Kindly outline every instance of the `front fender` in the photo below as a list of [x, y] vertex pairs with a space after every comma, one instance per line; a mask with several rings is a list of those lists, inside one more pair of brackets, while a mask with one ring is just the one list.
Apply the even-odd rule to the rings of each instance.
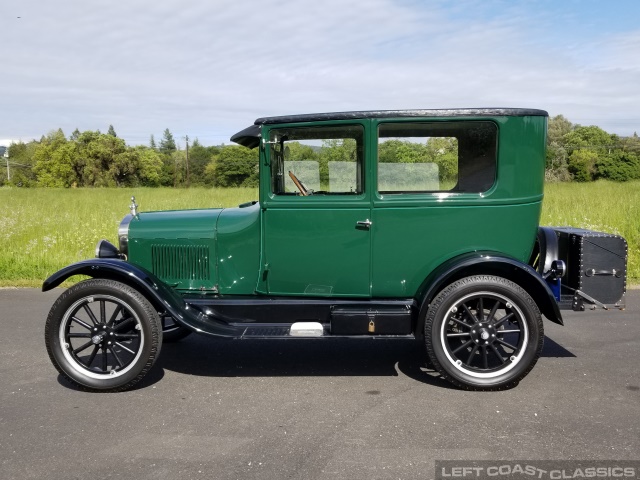
[[491, 252], [471, 252], [449, 260], [431, 273], [423, 283], [417, 295], [418, 299], [421, 303], [419, 321], [416, 330], [416, 334], [422, 332], [426, 310], [433, 299], [443, 288], [464, 277], [475, 275], [493, 275], [505, 278], [517, 284], [529, 293], [547, 319], [563, 326], [563, 321], [558, 304], [550, 288], [542, 278], [532, 267], [513, 258]]
[[197, 332], [223, 337], [234, 337], [238, 335], [238, 329], [210, 316], [206, 315], [196, 307], [185, 302], [180, 295], [150, 272], [138, 266], [119, 259], [96, 258], [78, 262], [64, 268], [53, 274], [44, 281], [41, 291], [48, 291], [59, 285], [69, 277], [77, 275], [84, 275], [96, 278], [104, 278], [119, 281], [128, 285], [137, 290], [149, 300], [160, 311], [165, 310], [179, 324]]

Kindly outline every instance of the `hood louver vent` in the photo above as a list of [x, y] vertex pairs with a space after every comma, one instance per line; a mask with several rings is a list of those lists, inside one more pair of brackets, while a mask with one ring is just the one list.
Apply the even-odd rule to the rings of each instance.
[[201, 245], [152, 245], [152, 265], [153, 273], [162, 279], [189, 280], [210, 280], [209, 257], [208, 247]]

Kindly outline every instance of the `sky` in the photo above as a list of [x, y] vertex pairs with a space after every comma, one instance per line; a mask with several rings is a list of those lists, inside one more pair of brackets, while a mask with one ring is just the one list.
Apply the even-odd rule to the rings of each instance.
[[104, 2], [80, 0], [1, 0], [0, 11], [0, 145], [13, 140], [29, 141], [61, 127], [67, 136], [75, 129], [107, 131], [110, 124], [131, 145], [148, 144], [152, 133], [158, 141], [167, 127], [182, 146], [186, 135], [206, 145], [229, 144], [229, 137], [262, 116], [354, 110], [478, 107], [517, 107], [545, 109], [553, 116], [561, 114], [576, 124], [600, 126], [609, 132], [626, 136], [640, 131], [640, 3], [636, 0], [619, 1], [563, 0], [511, 1], [489, 0], [299, 0], [221, 1], [135, 0]]

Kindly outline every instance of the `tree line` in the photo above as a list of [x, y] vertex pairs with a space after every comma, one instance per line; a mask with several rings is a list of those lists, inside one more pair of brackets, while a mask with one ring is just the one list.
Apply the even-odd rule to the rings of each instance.
[[614, 134], [610, 134], [596, 126], [586, 126], [574, 125], [562, 115], [558, 115], [549, 119], [548, 128], [546, 166], [546, 180], [588, 182], [602, 178], [617, 181], [624, 181], [640, 179], [640, 139], [636, 133], [629, 137], [620, 137]]
[[203, 146], [196, 137], [188, 149], [179, 149], [172, 133], [167, 127], [158, 143], [152, 135], [148, 146], [129, 146], [117, 135], [112, 125], [107, 132], [75, 130], [68, 138], [61, 129], [51, 132], [36, 141], [12, 143], [8, 149], [9, 177], [6, 170], [0, 170], [0, 184], [29, 187], [94, 187], [171, 186], [177, 187], [194, 186], [257, 186], [258, 151], [239, 146]]
[[[0, 184], [29, 187], [65, 187], [200, 186], [219, 187], [258, 186], [258, 149], [251, 150], [241, 146], [203, 146], [196, 137], [188, 149], [179, 149], [172, 133], [167, 127], [157, 144], [152, 134], [148, 146], [129, 146], [117, 135], [112, 125], [106, 132], [76, 130], [67, 138], [60, 128], [37, 140], [10, 144], [8, 151], [9, 176], [4, 168], [0, 170]], [[617, 181], [640, 179], [640, 139], [636, 133], [628, 138], [610, 134], [598, 127], [573, 124], [561, 115], [549, 119], [547, 140], [546, 179], [550, 181], [570, 181], [587, 182], [602, 178]], [[397, 140], [380, 144], [380, 161], [414, 162], [421, 158], [431, 158], [439, 165], [441, 176], [447, 177], [455, 173], [457, 144], [454, 139], [436, 138], [423, 145]], [[292, 158], [318, 159], [323, 167], [328, 161], [353, 157], [355, 145], [345, 142], [325, 142], [322, 153], [301, 145], [300, 150], [292, 144]], [[321, 176], [328, 174], [321, 167]]]

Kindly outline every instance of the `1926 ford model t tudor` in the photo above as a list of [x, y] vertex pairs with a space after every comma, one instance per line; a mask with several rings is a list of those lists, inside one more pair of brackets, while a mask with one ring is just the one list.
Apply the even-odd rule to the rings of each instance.
[[61, 269], [45, 281], [43, 290], [50, 290], [74, 274], [92, 276], [64, 291], [53, 306], [46, 321], [46, 345], [51, 360], [62, 375], [82, 388], [99, 391], [126, 390], [144, 377], [158, 356], [162, 342], [177, 340], [191, 332], [236, 339], [271, 338], [416, 338], [425, 342], [429, 360], [442, 376], [460, 388], [490, 390], [513, 387], [532, 369], [541, 351], [544, 339], [542, 317], [562, 325], [561, 308], [584, 309], [584, 304], [624, 307], [627, 243], [620, 237], [585, 230], [538, 227], [543, 197], [547, 112], [527, 109], [455, 109], [327, 113], [262, 118], [230, 139], [242, 146], [259, 149], [259, 199], [234, 208], [152, 212], [140, 212], [134, 200], [118, 231], [118, 247], [102, 239], [98, 244], [95, 257]]

